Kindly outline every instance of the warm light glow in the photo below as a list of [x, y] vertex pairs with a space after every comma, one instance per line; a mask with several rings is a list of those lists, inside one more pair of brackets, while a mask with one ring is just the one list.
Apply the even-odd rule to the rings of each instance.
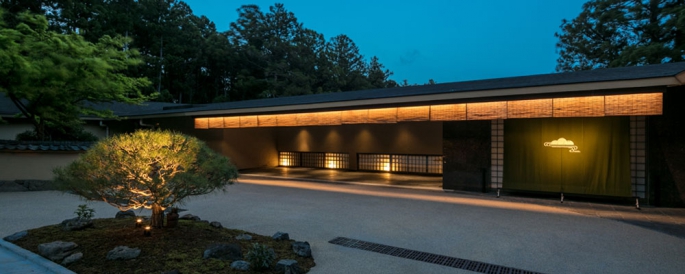
[[500, 102], [471, 103], [468, 103], [466, 107], [467, 120], [488, 120], [503, 119], [507, 118], [507, 101], [502, 101]]
[[382, 170], [385, 171], [390, 171], [390, 163], [386, 161], [383, 163], [382, 164]]
[[565, 139], [563, 137], [556, 140], [554, 140], [550, 142], [546, 142], [543, 144], [545, 147], [560, 148], [568, 148], [570, 153], [580, 153], [577, 146], [575, 145], [573, 141]]
[[336, 169], [347, 168], [348, 166], [347, 161], [348, 157], [347, 154], [339, 153], [325, 153], [325, 167], [331, 169]]
[[147, 231], [151, 230], [151, 226], [146, 226], [145, 229]]
[[298, 160], [300, 157], [300, 153], [296, 152], [279, 152], [279, 166], [296, 166], [300, 164], [298, 164]]
[[397, 122], [423, 121], [428, 121], [430, 118], [430, 106], [420, 106], [418, 107], [403, 107], [397, 108]]
[[510, 210], [519, 210], [533, 212], [551, 213], [567, 215], [578, 215], [565, 209], [539, 205], [515, 202], [508, 200], [498, 200], [491, 198], [480, 198], [462, 197], [451, 193], [433, 192], [426, 192], [426, 193], [414, 191], [409, 192], [401, 191], [393, 191], [386, 188], [352, 188], [346, 185], [325, 184], [302, 181], [289, 181], [256, 179], [242, 179], [241, 183], [257, 185], [282, 187], [339, 193], [378, 197], [384, 197], [400, 199], [405, 199], [443, 203], [464, 205], [477, 207], [503, 209]]
[[663, 93], [645, 93], [643, 94], [634, 94], [541, 99], [506, 101], [484, 102], [391, 108], [383, 108], [352, 110], [298, 113], [205, 118], [195, 118], [195, 129], [226, 128], [306, 126], [317, 126], [351, 124], [369, 124], [426, 121], [494, 120], [499, 119], [557, 117], [594, 117], [611, 116], [662, 115]]

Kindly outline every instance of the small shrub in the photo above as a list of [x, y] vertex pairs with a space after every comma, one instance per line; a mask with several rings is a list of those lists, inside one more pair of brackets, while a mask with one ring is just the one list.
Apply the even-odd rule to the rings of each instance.
[[256, 270], [269, 269], [276, 257], [276, 255], [273, 249], [269, 248], [268, 246], [257, 243], [254, 243], [251, 249], [249, 249], [246, 255], [246, 259], [250, 264], [251, 268]]
[[77, 209], [74, 213], [80, 218], [78, 219], [90, 219], [93, 217], [94, 217], [95, 210], [91, 208], [90, 208], [85, 204], [80, 204]]

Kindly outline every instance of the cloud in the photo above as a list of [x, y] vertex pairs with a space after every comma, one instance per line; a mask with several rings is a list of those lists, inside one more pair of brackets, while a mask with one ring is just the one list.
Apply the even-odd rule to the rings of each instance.
[[400, 63], [403, 65], [407, 65], [411, 64], [415, 62], [423, 57], [420, 52], [416, 49], [412, 49], [414, 50], [407, 51], [404, 55], [400, 56]]
[[573, 146], [574, 144], [574, 142], [570, 140], [568, 140], [562, 137], [563, 138], [560, 138], [551, 142], [549, 142], [550, 146]]
[[556, 140], [554, 140], [550, 142], [546, 142], [543, 144], [545, 147], [562, 148], [569, 148], [569, 152], [574, 153], [580, 153], [577, 146], [575, 145], [573, 141], [565, 139], [563, 137]]

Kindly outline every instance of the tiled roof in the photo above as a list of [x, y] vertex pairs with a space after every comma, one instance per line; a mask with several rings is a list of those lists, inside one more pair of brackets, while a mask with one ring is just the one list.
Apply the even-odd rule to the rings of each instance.
[[95, 142], [78, 142], [56, 141], [22, 141], [4, 140], [0, 140], [0, 151], [84, 151], [88, 149]]

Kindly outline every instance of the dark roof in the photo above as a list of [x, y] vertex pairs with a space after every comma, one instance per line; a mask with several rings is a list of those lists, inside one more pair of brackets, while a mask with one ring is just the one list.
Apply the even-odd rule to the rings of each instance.
[[[139, 105], [130, 105], [119, 103], [100, 104], [100, 107], [111, 110], [120, 117], [128, 117], [177, 114], [210, 111], [244, 109], [268, 107], [301, 105], [325, 103], [413, 96], [508, 89], [590, 83], [635, 80], [668, 77], [674, 77], [685, 70], [685, 62], [617, 68], [601, 69], [585, 71], [558, 73], [468, 81], [427, 85], [329, 93], [253, 100], [208, 104], [186, 105], [169, 103], [149, 102]], [[18, 110], [7, 97], [0, 96], [0, 115], [5, 116], [16, 114]]]
[[[186, 108], [193, 105], [186, 105], [161, 102], [145, 102], [139, 105], [134, 105], [116, 102], [114, 103], [102, 103], [96, 105], [96, 109], [105, 109], [112, 110], [115, 115], [123, 117], [134, 115], [143, 115], [149, 113], [160, 113], [168, 109], [175, 109], [180, 107], [184, 107]], [[0, 116], [9, 117], [16, 115], [21, 112], [10, 99], [3, 94], [0, 94]]]
[[210, 104], [201, 109], [195, 110], [215, 110], [249, 108], [289, 105], [309, 104], [348, 101], [424, 95], [463, 92], [504, 89], [585, 83], [630, 80], [666, 77], [673, 76], [685, 71], [685, 62], [663, 64], [583, 71], [546, 74], [526, 76], [501, 78], [437, 84], [356, 91], [297, 96], [268, 99], [255, 100]]
[[55, 141], [22, 141], [4, 140], [0, 140], [0, 151], [69, 151], [84, 151], [88, 149], [95, 142], [77, 142]]

